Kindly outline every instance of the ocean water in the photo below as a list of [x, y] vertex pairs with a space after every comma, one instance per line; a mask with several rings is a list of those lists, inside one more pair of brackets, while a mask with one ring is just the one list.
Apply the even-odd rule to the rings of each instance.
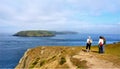
[[92, 36], [91, 37], [93, 41], [93, 44], [91, 45], [96, 45], [98, 44], [99, 36], [101, 36], [101, 35], [105, 37], [107, 41], [107, 44], [110, 44], [114, 42], [119, 42], [120, 40], [120, 35], [118, 34], [69, 34], [61, 35], [57, 35], [54, 37], [20, 37], [12, 36], [12, 34], [0, 34], [0, 68], [14, 68], [18, 63], [20, 59], [23, 55], [25, 51], [29, 48], [32, 48], [38, 46], [85, 46], [86, 44], [86, 40], [88, 36]]

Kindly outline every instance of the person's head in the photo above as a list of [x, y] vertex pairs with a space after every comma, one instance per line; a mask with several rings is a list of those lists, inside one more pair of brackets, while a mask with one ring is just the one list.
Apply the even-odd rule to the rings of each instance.
[[101, 36], [98, 38], [102, 39], [104, 37]]

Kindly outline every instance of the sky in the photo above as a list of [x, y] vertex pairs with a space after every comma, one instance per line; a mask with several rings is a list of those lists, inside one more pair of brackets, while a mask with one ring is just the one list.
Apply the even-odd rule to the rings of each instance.
[[0, 32], [17, 32], [23, 30], [43, 30], [62, 31], [74, 31], [82, 33], [95, 33], [114, 34], [120, 34], [119, 29], [120, 31], [120, 0], [0, 0]]

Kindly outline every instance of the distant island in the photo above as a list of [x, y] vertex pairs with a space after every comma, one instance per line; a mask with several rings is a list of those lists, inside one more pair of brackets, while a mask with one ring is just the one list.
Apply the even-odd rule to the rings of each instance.
[[30, 30], [26, 31], [22, 31], [18, 32], [12, 36], [16, 36], [29, 37], [48, 37], [55, 36], [55, 34], [53, 32], [40, 30]]
[[60, 34], [58, 35], [65, 34], [78, 34], [78, 32], [68, 31], [61, 31], [57, 32], [55, 31], [51, 31], [55, 34]]
[[77, 32], [64, 31], [62, 32], [51, 31], [43, 30], [29, 30], [25, 31], [20, 31], [14, 34], [13, 36], [17, 36], [26, 37], [52, 37], [58, 34], [77, 34]]

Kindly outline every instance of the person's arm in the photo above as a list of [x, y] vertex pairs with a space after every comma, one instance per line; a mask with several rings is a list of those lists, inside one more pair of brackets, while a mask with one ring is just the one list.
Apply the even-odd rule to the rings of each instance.
[[87, 39], [87, 43], [89, 43], [89, 39]]
[[91, 44], [93, 42], [91, 38]]
[[100, 44], [101, 40], [100, 38], [98, 44]]

